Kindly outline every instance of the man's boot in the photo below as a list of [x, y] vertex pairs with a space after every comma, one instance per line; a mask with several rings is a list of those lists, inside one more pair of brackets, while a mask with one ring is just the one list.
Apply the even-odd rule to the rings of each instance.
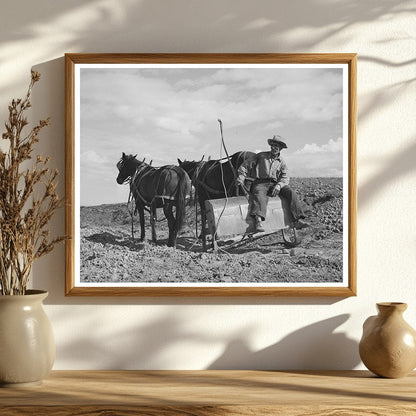
[[262, 225], [262, 222], [261, 217], [257, 216], [255, 218], [255, 228], [256, 232], [263, 232], [265, 231]]

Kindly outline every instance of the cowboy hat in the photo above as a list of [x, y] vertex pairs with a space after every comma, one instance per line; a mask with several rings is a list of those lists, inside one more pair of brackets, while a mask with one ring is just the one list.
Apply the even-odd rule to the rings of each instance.
[[283, 139], [282, 137], [278, 135], [274, 135], [273, 138], [267, 140], [269, 145], [276, 144], [280, 145], [281, 148], [287, 148], [287, 146], [285, 142], [281, 140]]

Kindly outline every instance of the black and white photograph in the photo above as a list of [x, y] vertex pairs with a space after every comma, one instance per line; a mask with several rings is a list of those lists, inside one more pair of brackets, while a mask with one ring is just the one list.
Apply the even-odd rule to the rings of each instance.
[[137, 295], [141, 288], [164, 289], [166, 293], [170, 288], [243, 289], [242, 294], [249, 294], [251, 289], [274, 290], [293, 288], [295, 294], [302, 288], [351, 290], [353, 250], [354, 195], [352, 175], [353, 143], [351, 100], [351, 70], [348, 59], [314, 63], [282, 62], [206, 62], [200, 54], [200, 61], [194, 63], [168, 62], [158, 59], [124, 63], [78, 61], [73, 66], [73, 101], [66, 103], [72, 107], [70, 145], [73, 168], [73, 191], [71, 195], [73, 221], [71, 282], [76, 289], [130, 287]]

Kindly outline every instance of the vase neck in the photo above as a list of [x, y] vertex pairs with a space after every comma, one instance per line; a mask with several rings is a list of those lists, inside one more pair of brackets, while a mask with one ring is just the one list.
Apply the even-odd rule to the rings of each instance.
[[382, 303], [377, 303], [377, 308], [379, 312], [380, 315], [387, 316], [394, 314], [398, 314], [401, 315], [407, 309], [407, 305], [406, 303], [396, 302], [384, 302]]

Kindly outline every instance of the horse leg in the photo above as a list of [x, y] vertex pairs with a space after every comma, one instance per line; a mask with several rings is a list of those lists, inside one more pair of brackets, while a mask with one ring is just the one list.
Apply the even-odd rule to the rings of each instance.
[[143, 205], [138, 205], [138, 210], [140, 222], [141, 233], [140, 237], [140, 241], [144, 241], [145, 237], [145, 222], [144, 209]]
[[207, 250], [206, 237], [206, 214], [205, 207], [201, 205], [201, 234], [203, 249], [205, 251]]
[[218, 246], [216, 238], [216, 235], [213, 235], [212, 240], [212, 248], [214, 252], [217, 252], [218, 250]]
[[157, 215], [156, 206], [155, 202], [152, 202], [150, 208], [150, 220], [151, 224], [152, 240], [153, 243], [156, 243], [157, 239], [156, 232], [156, 225]]
[[174, 203], [170, 202], [163, 206], [164, 213], [167, 220], [169, 232], [168, 242], [168, 246], [171, 247], [175, 247], [176, 245], [177, 230], [176, 227], [176, 220], [173, 214], [173, 204]]
[[[212, 239], [212, 243], [211, 241], [212, 248], [214, 252], [217, 252], [218, 248], [217, 239], [216, 228], [214, 228], [214, 232], [211, 237]], [[206, 219], [206, 214], [205, 216], [205, 221]]]
[[[207, 218], [206, 214], [205, 203], [204, 202], [200, 204], [201, 214], [201, 234], [203, 250], [207, 252], [207, 235], [206, 231], [207, 227]], [[217, 251], [218, 246], [217, 245], [216, 238], [216, 234], [215, 232], [212, 236], [212, 247], [214, 251]]]

